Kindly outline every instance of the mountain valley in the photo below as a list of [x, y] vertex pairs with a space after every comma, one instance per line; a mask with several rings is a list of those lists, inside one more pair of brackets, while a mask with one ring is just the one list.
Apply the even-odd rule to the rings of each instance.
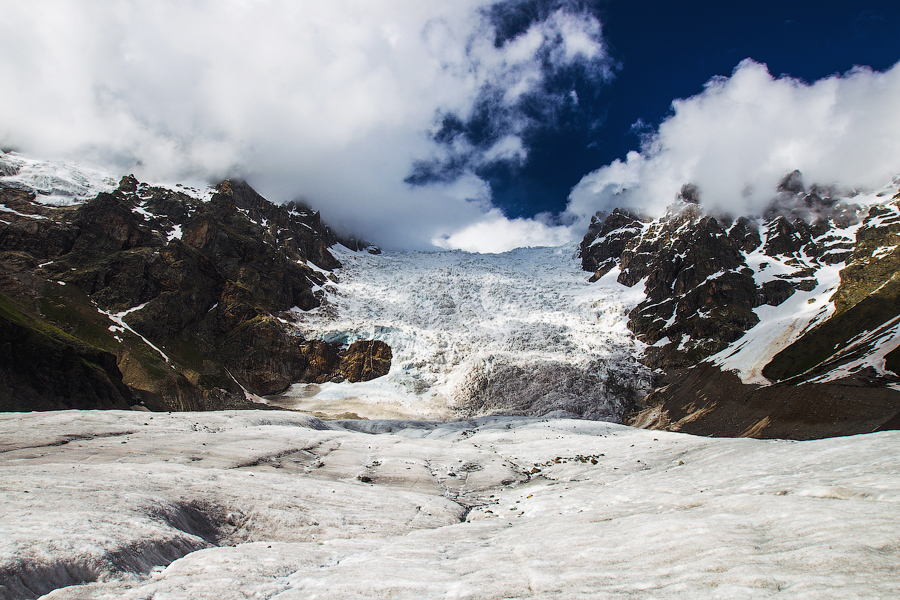
[[705, 214], [697, 188], [686, 184], [663, 218], [646, 218], [622, 209], [596, 216], [580, 247], [524, 248], [499, 255], [455, 252], [384, 252], [356, 239], [340, 242], [315, 211], [299, 204], [274, 205], [242, 182], [226, 180], [214, 188], [147, 185], [130, 176], [116, 180], [74, 165], [43, 162], [8, 153], [3, 156], [0, 276], [5, 342], [0, 403], [6, 410], [139, 407], [152, 410], [299, 409], [324, 417], [450, 419], [497, 415], [537, 416], [551, 412], [707, 435], [808, 438], [866, 432], [892, 427], [900, 414], [897, 262], [900, 243], [900, 201], [893, 186], [869, 194], [805, 184], [799, 171], [784, 177], [765, 216], [747, 217]]
[[769, 214], [750, 218], [706, 215], [689, 185], [663, 217], [651, 219], [623, 210], [597, 215], [581, 244], [489, 254], [382, 251], [362, 241], [340, 238], [306, 205], [273, 205], [240, 180], [226, 180], [213, 187], [145, 184], [128, 175], [117, 179], [81, 167], [0, 154], [0, 457], [0, 598], [94, 600], [114, 598], [480, 598], [665, 597], [743, 597], [896, 595], [896, 539], [900, 394], [898, 363], [900, 200], [895, 186], [864, 195], [804, 186], [799, 172], [786, 177]]

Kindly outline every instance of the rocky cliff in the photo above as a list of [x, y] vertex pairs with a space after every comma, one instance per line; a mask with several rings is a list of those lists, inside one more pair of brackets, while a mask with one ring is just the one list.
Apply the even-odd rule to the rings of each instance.
[[191, 188], [150, 186], [126, 175], [117, 185], [82, 202], [59, 202], [42, 188], [15, 180], [17, 162], [10, 155], [1, 158], [7, 180], [0, 180], [0, 328], [4, 332], [0, 358], [0, 410], [145, 406], [157, 410], [199, 410], [253, 406], [252, 397], [281, 392], [294, 382], [371, 378], [385, 374], [390, 364], [390, 349], [327, 347], [330, 361], [321, 362], [322, 344], [302, 339], [287, 326], [292, 311], [306, 311], [319, 305], [318, 291], [339, 263], [328, 250], [337, 240], [315, 211], [293, 203], [281, 206], [268, 202], [244, 182], [227, 180], [205, 194]]
[[582, 268], [593, 273], [592, 280], [613, 278], [624, 286], [640, 286], [646, 297], [628, 315], [628, 327], [644, 345], [643, 362], [657, 371], [659, 389], [646, 398], [643, 410], [632, 417], [635, 424], [703, 434], [775, 437], [817, 437], [869, 431], [892, 425], [900, 411], [900, 336], [900, 302], [897, 269], [900, 258], [900, 195], [894, 190], [868, 195], [817, 186], [805, 187], [799, 171], [784, 178], [767, 213], [753, 218], [709, 214], [701, 207], [699, 190], [687, 185], [663, 218], [648, 219], [621, 209], [595, 217], [581, 245]]

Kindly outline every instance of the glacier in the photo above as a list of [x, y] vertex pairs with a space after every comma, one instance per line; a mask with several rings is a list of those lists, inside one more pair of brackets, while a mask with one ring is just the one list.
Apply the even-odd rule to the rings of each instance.
[[393, 598], [401, 599], [608, 598], [822, 598], [895, 597], [899, 594], [897, 533], [900, 520], [900, 432], [888, 432], [812, 441], [716, 439], [630, 428], [613, 423], [558, 418], [489, 417], [459, 422], [385, 421], [324, 421], [288, 411], [243, 411], [169, 414], [128, 411], [64, 411], [0, 416], [0, 597], [57, 600], [151, 599], [300, 599]]
[[379, 339], [392, 347], [393, 359], [389, 375], [363, 383], [296, 384], [285, 394], [267, 401], [280, 407], [317, 412], [329, 416], [349, 411], [369, 418], [467, 418], [491, 414], [538, 415], [559, 409], [583, 417], [617, 421], [628, 407], [649, 389], [651, 373], [638, 360], [642, 348], [626, 327], [628, 311], [644, 297], [642, 287], [628, 288], [609, 278], [591, 285], [580, 267], [575, 244], [558, 247], [526, 248], [492, 255], [461, 252], [388, 252], [376, 255], [333, 247], [332, 252], [343, 265], [319, 293], [323, 305], [311, 311], [292, 311], [294, 329], [305, 338], [345, 344], [362, 339]]

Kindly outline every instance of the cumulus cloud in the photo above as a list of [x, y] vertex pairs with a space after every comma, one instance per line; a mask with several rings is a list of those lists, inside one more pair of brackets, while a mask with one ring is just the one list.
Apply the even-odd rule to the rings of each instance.
[[492, 253], [501, 253], [517, 247], [556, 246], [575, 241], [581, 234], [570, 226], [552, 224], [552, 219], [539, 216], [533, 219], [508, 219], [498, 209], [492, 209], [479, 221], [453, 233], [432, 239], [433, 245], [446, 249], [459, 249], [471, 252]]
[[697, 96], [672, 102], [672, 114], [655, 131], [645, 135], [641, 150], [586, 175], [571, 192], [568, 210], [582, 221], [595, 211], [626, 205], [657, 215], [672, 201], [685, 182], [699, 185], [702, 203], [707, 209], [735, 214], [760, 214], [773, 198], [778, 181], [796, 168], [802, 172], [806, 182], [857, 189], [878, 189], [900, 173], [900, 118], [896, 109], [900, 93], [900, 63], [884, 73], [862, 68], [809, 83], [788, 77], [772, 77], [765, 65], [748, 59], [739, 64], [730, 77], [713, 78]]
[[[4, 73], [4, 92], [0, 96], [0, 143], [40, 157], [79, 159], [150, 179], [243, 177], [273, 200], [303, 199], [320, 210], [327, 221], [387, 247], [427, 247], [435, 238], [448, 245], [458, 231], [470, 249], [494, 248], [495, 240], [480, 223], [515, 229], [492, 205], [488, 186], [473, 173], [481, 166], [500, 161], [520, 164], [529, 154], [522, 137], [535, 119], [523, 106], [540, 106], [548, 115], [561, 100], [546, 91], [548, 77], [577, 64], [594, 77], [609, 77], [609, 63], [598, 20], [569, 1], [541, 2], [543, 13], [509, 36], [497, 29], [501, 18], [525, 4], [519, 0], [330, 0], [326, 3], [285, 0], [182, 0], [86, 2], [35, 0], [5, 5], [0, 26], [0, 73]], [[552, 229], [547, 238], [529, 237], [530, 244], [555, 240]]]

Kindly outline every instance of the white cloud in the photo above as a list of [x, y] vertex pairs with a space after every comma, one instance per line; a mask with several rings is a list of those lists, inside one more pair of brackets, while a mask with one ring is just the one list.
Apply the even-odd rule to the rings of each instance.
[[507, 135], [499, 140], [489, 149], [484, 154], [485, 161], [496, 161], [503, 160], [516, 163], [523, 163], [527, 156], [527, 151], [520, 137], [512, 135]]
[[701, 201], [707, 208], [739, 214], [759, 214], [771, 200], [780, 178], [798, 168], [807, 183], [834, 184], [855, 189], [882, 187], [900, 172], [900, 117], [896, 108], [900, 92], [900, 64], [881, 74], [862, 67], [809, 84], [787, 77], [773, 78], [765, 66], [748, 59], [739, 64], [730, 78], [716, 78], [707, 83], [705, 91], [693, 97], [673, 102], [673, 114], [646, 140], [640, 153], [630, 152], [624, 161], [617, 161], [586, 175], [570, 194], [569, 212], [583, 219], [599, 209], [608, 210], [617, 206], [632, 206], [657, 214], [673, 201], [683, 183], [695, 183], [701, 187]]
[[600, 23], [589, 15], [558, 10], [517, 37], [499, 45], [486, 9], [498, 0], [331, 0], [324, 2], [277, 0], [182, 0], [82, 2], [67, 0], [35, 0], [5, 4], [0, 25], [0, 73], [4, 73], [4, 92], [0, 96], [0, 142], [37, 156], [77, 158], [153, 180], [241, 173], [270, 199], [285, 201], [302, 196], [336, 226], [363, 232], [383, 246], [424, 246], [482, 221], [498, 222], [484, 185], [465, 169], [453, 182], [412, 187], [404, 183], [413, 163], [442, 153], [430, 136], [437, 114], [454, 114], [465, 120], [490, 89], [503, 119], [496, 124], [499, 142], [486, 149], [467, 148], [473, 166], [492, 160], [521, 161], [528, 154], [519, 137], [528, 123], [515, 102], [540, 88], [546, 76], [542, 56], [561, 66], [578, 61], [608, 77]]
[[574, 227], [549, 225], [539, 218], [531, 219], [507, 219], [498, 209], [493, 209], [482, 219], [449, 235], [434, 238], [432, 242], [436, 246], [447, 249], [459, 249], [471, 252], [500, 253], [521, 247], [557, 246], [574, 241], [581, 235]]

